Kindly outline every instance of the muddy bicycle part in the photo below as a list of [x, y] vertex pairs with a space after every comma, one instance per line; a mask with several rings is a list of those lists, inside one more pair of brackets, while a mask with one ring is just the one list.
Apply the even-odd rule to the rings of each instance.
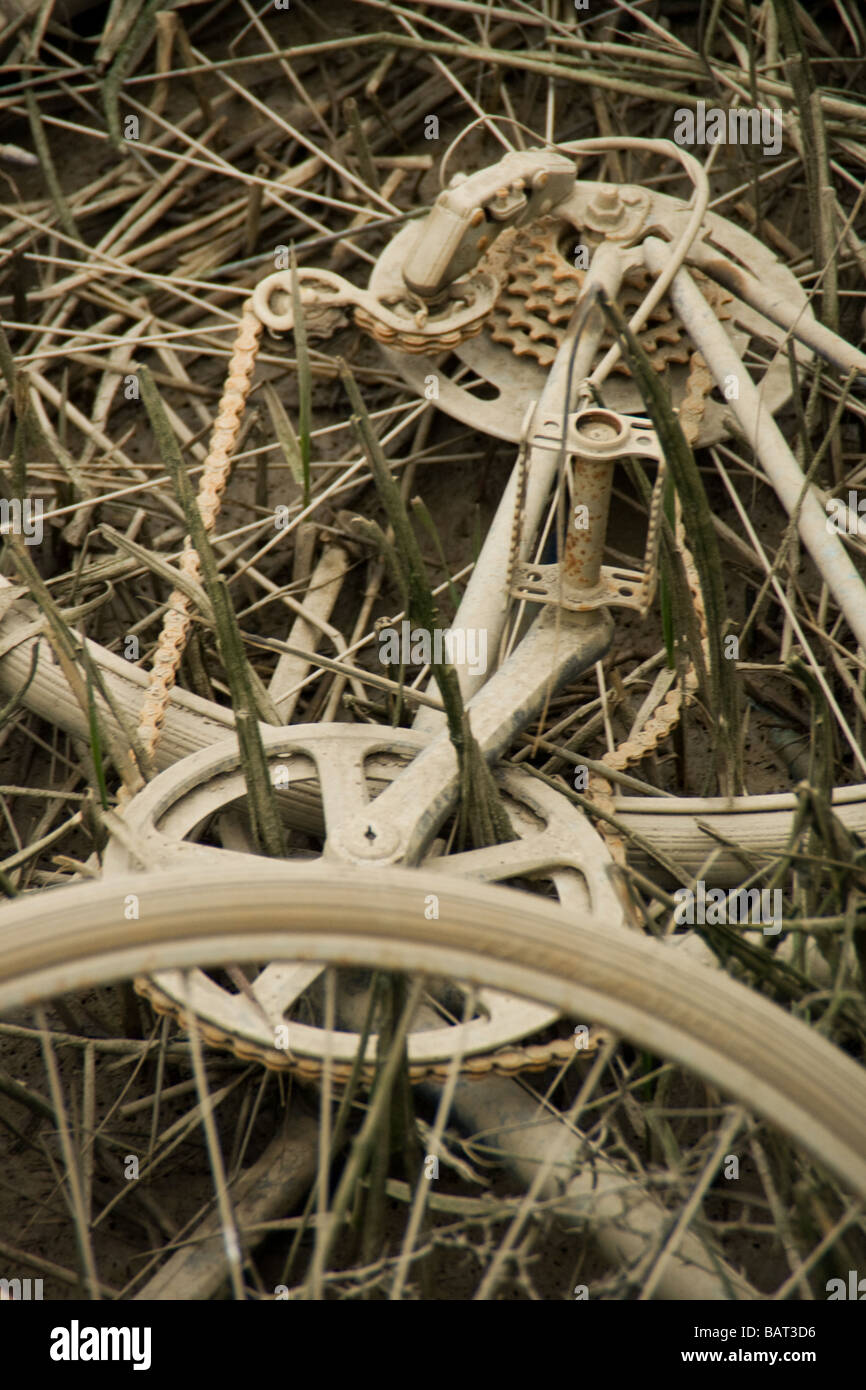
[[[866, 587], [812, 488], [807, 487], [804, 475], [745, 365], [720, 330], [685, 267], [675, 275], [670, 294], [720, 387], [733, 376], [739, 386], [729, 405], [788, 515], [796, 517], [800, 536], [862, 649], [866, 650]], [[649, 268], [659, 271], [665, 260], [665, 245], [651, 236], [644, 245]]]
[[[433, 376], [438, 386], [437, 406], [463, 423], [501, 439], [519, 442], [526, 404], [542, 395], [547, 372], [588, 271], [575, 267], [573, 249], [582, 245], [591, 265], [601, 246], [616, 248], [623, 275], [634, 279], [643, 259], [635, 253], [641, 241], [626, 245], [588, 226], [595, 203], [606, 197], [647, 196], [639, 187], [577, 181], [570, 195], [540, 224], [537, 245], [530, 231], [504, 233], [478, 268], [494, 275], [501, 287], [487, 324], [442, 360], [382, 343], [385, 358], [421, 397]], [[787, 300], [804, 336], [815, 322], [808, 300], [797, 279], [760, 241], [717, 214], [707, 212], [703, 221], [701, 245], [720, 249], [724, 261], [750, 266], [752, 277], [766, 287], [766, 301]], [[774, 320], [724, 286], [713, 296], [724, 313], [724, 329], [741, 349], [754, 337], [778, 349], [785, 335]], [[418, 229], [406, 227], [391, 240], [371, 271], [370, 292], [383, 300], [400, 292], [403, 265]], [[663, 233], [670, 253], [670, 238], [681, 238], [692, 216], [683, 200], [652, 191], [641, 234]], [[671, 322], [677, 336], [668, 342], [660, 338], [651, 354], [668, 381], [674, 407], [678, 406], [686, 389], [687, 353], [678, 347], [683, 325], [667, 310], [658, 327]], [[646, 405], [630, 376], [611, 372], [603, 381], [605, 404], [614, 411], [643, 413]], [[787, 357], [781, 357], [766, 371], [764, 391], [768, 407], [775, 412], [790, 398], [791, 385]], [[728, 433], [724, 403], [711, 402], [697, 441], [698, 447], [724, 439]], [[480, 385], [471, 389], [454, 383], [450, 357], [473, 370]], [[798, 359], [805, 364], [811, 357], [811, 349], [797, 342]], [[709, 277], [703, 285], [712, 294], [716, 283]], [[591, 368], [601, 364], [604, 348]]]
[[[551, 209], [568, 194], [577, 173], [573, 161], [548, 149], [511, 153], [497, 164], [470, 176], [456, 175], [451, 188], [439, 195], [405, 261], [402, 278], [384, 294], [377, 294], [372, 285], [365, 292], [332, 272], [307, 268], [296, 271], [300, 300], [306, 313], [325, 330], [337, 310], [352, 307], [356, 323], [381, 342], [399, 342], [405, 351], [414, 352], [450, 347], [479, 331], [492, 306], [499, 287], [495, 278], [476, 267], [480, 256], [506, 228], [523, 226]], [[276, 272], [259, 281], [251, 298], [255, 314], [274, 333], [289, 331], [293, 328], [292, 272]]]
[[[506, 295], [509, 317], [529, 330], [523, 346], [516, 337], [508, 348], [501, 330], [496, 342], [488, 330], [455, 350], [455, 356], [491, 387], [495, 400], [480, 400], [452, 384], [437, 363], [388, 350], [386, 354], [410, 385], [420, 391], [433, 372], [439, 387], [438, 407], [466, 423], [509, 439], [526, 433], [526, 402], [540, 400], [532, 426], [541, 417], [556, 438], [554, 421], [573, 411], [582, 382], [591, 381], [599, 363], [605, 324], [594, 298], [597, 285], [615, 302], [632, 272], [644, 267], [645, 255], [641, 239], [647, 230], [664, 223], [666, 236], [681, 240], [690, 223], [691, 212], [680, 200], [630, 187], [578, 182], [549, 220], [556, 229], [541, 250], [536, 279], [528, 280], [526, 304]], [[513, 532], [519, 477], [515, 467], [453, 624], [457, 627], [488, 629], [488, 646], [496, 651], [508, 608], [501, 584]], [[794, 277], [756, 240], [715, 215], [707, 214], [701, 233], [716, 238], [730, 253], [746, 257], [796, 304], [804, 321], [812, 317], [808, 302]], [[526, 494], [520, 509], [520, 564], [525, 566], [559, 465], [555, 452], [534, 449], [525, 458]], [[740, 300], [724, 304], [725, 317], [719, 329], [739, 352], [756, 336], [777, 346], [782, 337], [775, 325]], [[605, 405], [620, 415], [644, 415], [645, 405], [631, 379], [610, 376], [603, 381]], [[778, 409], [790, 396], [790, 375], [786, 356], [771, 365], [761, 383], [768, 409]], [[400, 274], [402, 252], [397, 235], [378, 261], [370, 280], [375, 292], [386, 295]], [[699, 446], [727, 436], [730, 420], [726, 406], [707, 400], [696, 440]], [[594, 249], [587, 271], [579, 277], [557, 248], [558, 240], [586, 233]], [[554, 316], [556, 355], [547, 373], [525, 348], [549, 329]], [[686, 400], [687, 366], [678, 366], [662, 354], [656, 365], [667, 372], [675, 406]], [[612, 599], [630, 597], [637, 608], [645, 607], [653, 576], [626, 595], [622, 591], [627, 581], [609, 590]], [[471, 694], [484, 680], [464, 663], [457, 669], [464, 694]], [[504, 237], [491, 255], [500, 257], [499, 275], [508, 291], [508, 242]], [[415, 727], [433, 731], [443, 720], [434, 710], [420, 710]], [[585, 480], [603, 508], [604, 481], [592, 486], [591, 465], [583, 465]], [[592, 526], [583, 538], [596, 550], [605, 538]], [[633, 221], [633, 198], [641, 197], [639, 226]], [[678, 337], [688, 345], [687, 326], [678, 318]], [[798, 346], [800, 361], [809, 361], [811, 353]], [[571, 400], [563, 401], [566, 380], [570, 382]], [[677, 352], [679, 362], [688, 362], [688, 352]], [[599, 204], [611, 223], [605, 228]], [[540, 291], [549, 285], [551, 293], [546, 300]], [[571, 349], [580, 328], [574, 361]], [[618, 218], [627, 217], [624, 236]], [[566, 327], [562, 317], [571, 310]]]
[[[622, 929], [622, 910], [607, 875], [609, 856], [602, 840], [582, 813], [557, 792], [517, 769], [500, 771], [497, 778], [520, 841], [429, 860], [434, 871], [495, 882], [510, 879], [550, 882], [565, 914], [597, 922], [602, 930]], [[110, 841], [103, 859], [103, 872], [123, 880], [135, 869], [189, 864], [191, 873], [205, 865], [246, 867], [254, 878], [261, 861], [255, 857], [194, 842], [196, 831], [227, 807], [244, 799], [245, 785], [235, 739], [186, 758], [153, 780], [124, 810], [125, 839]], [[274, 783], [318, 790], [325, 861], [329, 841], [344, 821], [376, 817], [383, 789], [395, 785], [428, 743], [424, 737], [407, 730], [390, 730], [339, 724], [263, 730], [264, 747]], [[287, 1026], [287, 1047], [298, 1075], [318, 1075], [325, 1044], [321, 1028], [287, 1020], [288, 1012], [319, 973], [315, 968], [268, 965], [250, 985], [250, 995], [228, 993], [197, 971], [188, 985], [178, 976], [160, 972], [144, 991], [161, 1010], [182, 1014], [186, 996], [205, 1020], [208, 1037], [249, 1056], [273, 1055], [276, 1028]], [[457, 1049], [467, 1058], [491, 1052], [551, 1025], [552, 1014], [500, 996], [486, 995], [480, 1001], [481, 1016], [469, 1023], [410, 1034], [407, 1045], [412, 1078], [435, 1075]], [[361, 1040], [356, 1034], [340, 1034], [329, 1043], [329, 1054], [347, 1077]], [[497, 1069], [506, 1075], [515, 1058], [493, 1059]], [[370, 1040], [366, 1061], [373, 1075], [376, 1039]]]
[[[459, 785], [457, 755], [446, 730], [414, 744], [414, 757], [371, 803], [364, 763], [369, 751], [388, 746], [380, 731], [364, 731], [337, 724], [289, 731], [269, 729], [263, 739], [265, 748], [298, 753], [314, 760], [325, 820], [324, 859], [366, 867], [419, 862], [457, 800]], [[566, 614], [565, 618], [543, 611], [513, 656], [467, 707], [470, 724], [483, 755], [493, 761], [540, 711], [553, 673], [554, 686], [569, 680], [601, 658], [609, 644], [614, 626], [607, 612]], [[218, 857], [223, 851], [173, 845], [151, 835], [155, 816], [202, 781], [205, 800], [211, 780], [219, 784], [229, 766], [237, 773], [228, 801], [239, 796], [238, 748], [232, 739], [229, 746], [185, 760], [164, 773], [125, 805], [123, 848], [111, 847], [105, 859], [105, 872], [116, 872], [148, 848], [150, 864], [162, 863], [161, 851]], [[563, 818], [573, 839], [572, 864], [580, 869], [588, 886], [587, 911], [601, 924], [620, 924], [623, 910], [608, 880], [609, 852], [582, 812], [571, 809]], [[536, 873], [540, 867], [514, 844], [473, 851], [460, 860], [480, 876], [511, 877], [524, 871]], [[242, 1007], [215, 986], [208, 985], [208, 1019]], [[535, 1019], [518, 1028], [511, 1022], [508, 1037], [489, 1030], [483, 1038], [494, 1047], [540, 1027]], [[177, 1009], [183, 1007], [182, 985], [175, 981], [174, 993], [164, 978], [153, 993], [170, 998]], [[529, 801], [538, 804], [538, 794], [529, 788]], [[186, 830], [202, 818], [194, 812]], [[303, 989], [312, 982], [304, 976]]]
[[630, 456], [652, 461], [663, 474], [664, 455], [652, 421], [592, 406], [568, 416], [564, 432], [562, 417], [538, 415], [534, 421], [531, 457], [538, 451], [565, 453], [565, 465], [568, 470], [570, 507], [585, 509], [578, 522], [569, 519], [561, 561], [548, 564], [517, 562], [513, 567], [510, 597], [537, 604], [552, 604], [568, 611], [585, 612], [602, 607], [630, 607], [645, 617], [653, 598], [656, 580], [656, 543], [650, 533], [645, 568], [641, 571], [602, 565], [613, 479], [613, 466], [621, 457]]
[[[742, 860], [724, 845], [747, 842], [755, 855], [766, 860], [785, 852], [798, 803], [791, 792], [732, 797], [653, 798], [617, 795], [617, 813], [625, 827], [661, 853], [668, 853], [688, 873], [695, 875], [706, 861], [708, 843], [722, 846], [720, 855], [706, 870], [705, 879], [710, 886], [731, 887], [742, 881]], [[34, 603], [21, 597], [0, 613], [0, 694], [7, 699], [18, 694], [30, 676], [34, 648], [39, 648], [33, 678], [22, 698], [22, 706], [78, 740], [88, 740], [89, 725], [42, 633], [42, 618]], [[227, 739], [235, 729], [232, 709], [177, 687], [171, 693], [162, 736], [155, 758], [158, 769], [166, 769], [183, 757]], [[147, 674], [100, 644], [78, 635], [97, 667], [122, 718], [134, 724], [147, 686]], [[866, 835], [866, 785], [833, 788], [831, 805], [843, 825], [853, 834]], [[303, 789], [277, 789], [276, 796], [300, 827], [315, 835], [320, 822], [314, 800]], [[656, 862], [641, 847], [629, 847], [629, 861], [644, 872], [652, 870]], [[118, 736], [124, 732], [113, 711], [97, 696], [100, 717]], [[0, 597], [13, 586], [0, 575]]]
[[[675, 958], [662, 943], [619, 932], [604, 933], [579, 920], [567, 922], [558, 908], [527, 895], [422, 869], [391, 868], [373, 877], [344, 865], [258, 861], [254, 879], [247, 864], [163, 870], [65, 887], [9, 905], [0, 916], [0, 1014], [54, 995], [121, 979], [159, 964], [182, 970], [253, 958], [357, 966], [386, 963], [388, 969], [452, 978], [532, 1000], [571, 1018], [596, 1018], [650, 1052], [678, 1061], [781, 1128], [857, 1195], [866, 1198], [866, 1075], [858, 1065], [805, 1024], [726, 976]], [[142, 910], [136, 919], [124, 914], [124, 890], [137, 892]], [[424, 899], [431, 892], [439, 897], [439, 919], [425, 918]]]
[[[738, 301], [738, 321], [753, 334], [757, 331], [772, 345], [779, 343], [779, 326], [812, 351], [818, 351], [841, 368], [866, 371], [866, 356], [816, 322], [799, 282], [757, 240], [716, 215], [706, 213], [685, 258], [746, 298]], [[575, 230], [604, 235], [610, 245], [634, 248], [640, 241], [650, 269], [658, 276], [664, 273], [671, 246], [647, 235], [662, 232], [666, 239], [679, 232], [690, 214], [680, 202], [636, 188], [576, 182], [572, 192], [555, 206], [556, 216], [570, 222]], [[811, 497], [805, 541], [862, 645], [866, 626], [862, 587], [838, 540], [817, 515], [815, 499]], [[710, 364], [721, 386], [732, 374], [748, 376], [739, 354], [727, 339], [731, 329], [721, 327], [695, 289], [685, 270], [678, 270], [680, 289], [671, 297], [684, 327]], [[381, 294], [389, 277], [401, 273], [401, 238], [416, 237], [415, 259], [427, 241], [427, 223], [421, 229], [407, 228], [396, 237], [374, 269], [370, 289]], [[762, 409], [772, 414], [791, 394], [787, 361], [780, 357], [761, 382]], [[771, 421], [764, 427], [776, 451], [786, 450], [785, 471], [790, 480], [784, 500], [790, 513], [793, 489], [802, 486], [802, 475]], [[441, 409], [479, 426], [478, 402], [467, 402], [458, 395], [441, 396]], [[488, 365], [480, 359], [495, 349], [493, 343], [479, 338], [462, 358], [495, 385]], [[753, 391], [747, 408], [734, 400], [732, 413], [755, 429], [755, 400]], [[502, 435], [500, 399], [482, 426]], [[417, 385], [419, 363], [408, 359], [396, 364], [405, 377]], [[529, 378], [524, 376], [514, 409], [534, 394]], [[599, 142], [570, 145], [569, 150], [592, 150], [629, 142]], [[717, 409], [713, 433], [727, 432], [724, 410]], [[587, 375], [596, 387], [604, 382], [603, 365]], [[435, 716], [421, 715], [421, 724], [432, 728]], [[459, 619], [470, 625], [471, 603]], [[779, 476], [769, 463], [772, 482]], [[816, 536], [820, 519], [824, 538]], [[711, 439], [698, 436], [699, 445]], [[754, 311], [762, 320], [756, 325]]]
[[[573, 151], [589, 153], [620, 146], [676, 155], [686, 166], [700, 193], [697, 210], [678, 200], [637, 187], [569, 180], [568, 159], [550, 180], [557, 155], [540, 149], [514, 154], [445, 190], [424, 222], [400, 231], [375, 265], [367, 292], [344, 284], [345, 302], [356, 301], [356, 320], [368, 331], [380, 305], [380, 343], [393, 333], [383, 306], [399, 306], [404, 316], [423, 294], [436, 311], [438, 333], [448, 321], [447, 291], [470, 292], [476, 280], [487, 294], [491, 278], [499, 289], [498, 299], [472, 322], [472, 342], [455, 350], [500, 397], [494, 407], [453, 386], [430, 358], [419, 365], [419, 335], [396, 343], [404, 352], [396, 368], [419, 392], [435, 379], [442, 410], [501, 437], [503, 395], [525, 429], [525, 403], [537, 398], [544, 420], [569, 414], [574, 402], [563, 395], [587, 382], [606, 387], [606, 404], [622, 412], [643, 406], [631, 381], [629, 402], [612, 398], [611, 349], [597, 361], [604, 326], [593, 293], [600, 286], [614, 300], [628, 274], [644, 264], [643, 239], [653, 230], [675, 239], [642, 307], [653, 301], [672, 274], [678, 254], [687, 258], [697, 239], [711, 238], [713, 246], [757, 268], [777, 299], [786, 295], [804, 326], [812, 315], [797, 280], [759, 242], [716, 215], [706, 213], [706, 178], [690, 157], [663, 141], [603, 141], [575, 142]], [[515, 468], [458, 613], [456, 625], [486, 629], [490, 647], [497, 650], [505, 618], [501, 579], [513, 531], [518, 482]], [[556, 469], [556, 457], [530, 452], [526, 467], [527, 493], [522, 503], [518, 562], [526, 563]], [[520, 289], [526, 302], [520, 301], [510, 268], [520, 227], [531, 232], [542, 210], [556, 231], [538, 256], [538, 278]], [[291, 328], [290, 276], [283, 272], [261, 281], [253, 301], [264, 322], [277, 331]], [[781, 339], [776, 325], [741, 301], [725, 306], [726, 330], [739, 351], [756, 335], [776, 347]], [[791, 394], [787, 359], [781, 356], [767, 369], [761, 388], [768, 409], [776, 410]], [[709, 402], [702, 414], [697, 444], [712, 442], [727, 435], [730, 417], [719, 403]], [[585, 236], [593, 255], [584, 277], [568, 264], [557, 243], [565, 234]], [[553, 333], [556, 352], [550, 372], [539, 378], [541, 363], [528, 360], [534, 340]], [[458, 675], [464, 695], [472, 695], [484, 678], [458, 661]], [[534, 168], [548, 195], [549, 208], [524, 192]], [[416, 327], [429, 335], [434, 332], [425, 300], [415, 314]], [[442, 723], [436, 712], [420, 711], [417, 727], [432, 730]], [[540, 316], [532, 296], [539, 288], [551, 290]], [[652, 578], [631, 594], [644, 607]], [[508, 367], [507, 393], [496, 379], [497, 363]], [[671, 384], [675, 403], [684, 397], [683, 375]], [[510, 323], [525, 326], [523, 344], [506, 330]], [[625, 580], [609, 589], [612, 599], [625, 597]], [[495, 321], [503, 303], [510, 307], [497, 335]], [[673, 348], [660, 354], [659, 367], [670, 367]], [[674, 343], [688, 328], [682, 322], [674, 333]], [[797, 346], [802, 360], [810, 360], [809, 351]], [[593, 527], [594, 547], [604, 542]], [[460, 328], [459, 310], [451, 326]]]

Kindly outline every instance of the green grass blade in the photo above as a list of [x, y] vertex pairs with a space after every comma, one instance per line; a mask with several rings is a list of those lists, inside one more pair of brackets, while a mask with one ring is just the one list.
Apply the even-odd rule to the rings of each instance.
[[304, 505], [308, 505], [309, 479], [309, 460], [305, 469], [301, 446], [290, 419], [271, 383], [265, 383], [262, 390], [274, 432], [289, 468], [296, 483], [304, 489]]

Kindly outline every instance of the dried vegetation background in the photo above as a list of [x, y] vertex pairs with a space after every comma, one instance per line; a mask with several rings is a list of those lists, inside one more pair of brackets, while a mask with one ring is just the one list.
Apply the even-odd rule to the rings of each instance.
[[[293, 245], [299, 265], [333, 268], [362, 286], [392, 233], [436, 197], [440, 156], [471, 121], [450, 167], [475, 170], [522, 144], [614, 133], [670, 138], [675, 108], [695, 103], [780, 106], [785, 116], [784, 154], [770, 162], [747, 146], [706, 149], [715, 209], [759, 236], [794, 270], [824, 320], [856, 344], [863, 340], [866, 28], [857, 3], [610, 3], [427, 3], [163, 4], [120, 0], [92, 9], [0, 3], [0, 316], [0, 470], [6, 495], [43, 502], [44, 540], [25, 554], [5, 547], [2, 572], [78, 631], [148, 671], [170, 587], [162, 561], [177, 562], [187, 526], [135, 381], [147, 366], [192, 479], [199, 476], [241, 306], [281, 246]], [[374, 621], [400, 607], [386, 564], [347, 524], [346, 513], [384, 518], [360, 454], [336, 360], [348, 361], [407, 501], [420, 492], [430, 519], [416, 528], [447, 617], [513, 464], [514, 450], [423, 407], [345, 316], [300, 357], [294, 340], [264, 339], [214, 544], [254, 672], [267, 684], [279, 659], [253, 639], [288, 638], [322, 543], [340, 538], [347, 558], [329, 632], [308, 628], [305, 644], [344, 664], [314, 666], [292, 702], [295, 721], [410, 722], [413, 697], [363, 680], [383, 671], [375, 656]], [[69, 996], [0, 1027], [0, 1272], [45, 1278], [46, 1298], [219, 1297], [229, 1294], [212, 1167], [187, 1037], [122, 986]], [[785, 518], [743, 443], [719, 449], [787, 596], [781, 605], [708, 456], [698, 458], [716, 519], [729, 608], [741, 637], [745, 791], [787, 791], [808, 779], [800, 855], [780, 864], [776, 883], [829, 964], [830, 985], [812, 980], [803, 955], [797, 973], [759, 969], [747, 955], [728, 966], [862, 1059], [866, 1022], [862, 992], [864, 852], [828, 812], [828, 788], [865, 780], [822, 689], [788, 659], [799, 651], [791, 620], [797, 614], [856, 746], [863, 747], [865, 669], [813, 566], [785, 536]], [[10, 898], [93, 874], [122, 781], [97, 723], [84, 741], [32, 712], [18, 688], [6, 692], [0, 731], [0, 886]], [[259, 1177], [239, 1222], [248, 1254], [242, 1285], [252, 1299], [303, 1283], [311, 1246], [306, 1198], [315, 1174], [316, 1092], [209, 1050], [203, 1060], [226, 1177]], [[738, 1138], [743, 1178], [735, 1197], [714, 1186], [695, 1215], [763, 1296], [823, 1297], [826, 1279], [866, 1265], [866, 1231], [854, 1203], [779, 1137], [748, 1120]], [[682, 1209], [727, 1113], [718, 1098], [663, 1062], [622, 1049], [603, 1087], [606, 1122], [634, 1172], [667, 1171], [671, 1212]], [[509, 1224], [517, 1194], [479, 1144], [451, 1134], [413, 1296], [469, 1297]], [[533, 765], [569, 788], [574, 754], [595, 758], [627, 735], [653, 675], [627, 679], [664, 645], [657, 612], [644, 624], [623, 613], [605, 666], [606, 713], [594, 674], [551, 701], [544, 730], [581, 711]], [[838, 373], [811, 368], [780, 421], [818, 485], [844, 498], [866, 469], [863, 399], [851, 395], [841, 416]], [[503, 1298], [571, 1298], [574, 1284], [591, 1283], [594, 1297], [636, 1298], [649, 1270], [606, 1272], [579, 1231], [563, 1236], [541, 1205], [497, 1287]], [[356, 1208], [356, 1231], [328, 1276], [327, 1297], [383, 1297], [406, 1219], [406, 1191], [395, 1159], [385, 1215]], [[697, 713], [639, 776], [678, 796], [715, 794], [713, 730]], [[180, 686], [223, 704], [230, 698], [212, 627], [196, 619], [180, 672]], [[580, 171], [690, 194], [679, 167], [626, 154], [587, 161]], [[617, 476], [617, 550], [638, 556], [646, 517], [626, 476]], [[537, 1081], [561, 1105], [580, 1085], [572, 1074]], [[174, 1282], [158, 1282], [170, 1252], [199, 1249]], [[350, 1135], [364, 1118], [361, 1094], [345, 1120]], [[794, 16], [800, 52], [785, 46], [786, 15]], [[309, 445], [308, 473], [285, 418]], [[125, 1181], [127, 1155], [139, 1156], [142, 1178]], [[273, 545], [275, 507], [291, 523]], [[424, 138], [428, 116], [438, 119], [438, 140]]]

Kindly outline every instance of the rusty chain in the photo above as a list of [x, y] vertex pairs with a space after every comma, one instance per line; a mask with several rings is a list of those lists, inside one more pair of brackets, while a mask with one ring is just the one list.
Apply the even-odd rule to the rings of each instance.
[[[248, 301], [242, 312], [199, 486], [197, 503], [206, 532], [213, 532], [228, 479], [233, 451], [236, 445], [250, 388], [263, 325]], [[170, 595], [139, 720], [138, 733], [147, 754], [152, 756], [158, 742], [183, 654], [191, 631], [191, 599], [176, 588]], [[180, 572], [197, 582], [200, 576], [200, 556], [187, 535], [179, 564]]]
[[[540, 1072], [555, 1066], [564, 1066], [578, 1054], [582, 1056], [594, 1054], [611, 1036], [607, 1029], [591, 1027], [577, 1042], [573, 1036], [539, 1044], [517, 1045], [486, 1054], [462, 1058], [458, 1073], [467, 1079], [483, 1079], [492, 1074], [509, 1077], [525, 1072]], [[203, 1038], [213, 1047], [229, 1051], [242, 1060], [259, 1062], [270, 1070], [290, 1073], [305, 1081], [318, 1082], [323, 1076], [325, 1063], [323, 1059], [297, 1055], [285, 1050], [267, 1048], [229, 1032], [206, 1020], [197, 1020], [197, 1026]], [[189, 1025], [185, 1010], [156, 986], [151, 979], [144, 977], [134, 981], [135, 991], [146, 998], [158, 1014], [172, 1018], [186, 1030]], [[413, 1085], [432, 1080], [445, 1081], [451, 1069], [451, 1062], [409, 1064], [409, 1077]], [[330, 1070], [333, 1083], [344, 1086], [351, 1077], [354, 1064], [332, 1061]], [[376, 1063], [363, 1063], [360, 1069], [360, 1079], [365, 1086], [373, 1083], [376, 1073]]]

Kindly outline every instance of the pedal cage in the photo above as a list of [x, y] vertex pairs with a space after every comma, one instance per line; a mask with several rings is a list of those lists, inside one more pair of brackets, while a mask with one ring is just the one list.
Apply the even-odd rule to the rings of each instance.
[[[515, 560], [510, 569], [509, 596], [520, 601], [557, 605], [569, 611], [589, 611], [602, 607], [632, 608], [644, 618], [652, 602], [657, 584], [661, 504], [666, 460], [650, 420], [590, 406], [569, 416], [565, 441], [565, 467], [572, 470], [572, 502], [581, 498], [580, 465], [609, 465], [611, 472], [618, 458], [629, 455], [646, 458], [659, 465], [651, 499], [643, 570], [600, 565], [600, 547], [596, 554], [594, 566], [580, 553], [574, 536], [566, 539], [564, 558], [554, 563], [533, 563]], [[535, 417], [528, 432], [529, 449], [562, 449], [562, 422], [553, 415]], [[579, 582], [588, 570], [594, 582]], [[597, 468], [593, 488], [598, 488]]]
[[644, 617], [654, 597], [656, 573], [609, 566], [602, 566], [597, 588], [591, 591], [580, 591], [580, 597], [564, 592], [561, 566], [559, 562], [548, 564], [519, 563], [515, 565], [510, 594], [513, 599], [541, 604], [555, 604], [569, 611], [588, 611], [601, 607], [618, 607], [634, 609]]

